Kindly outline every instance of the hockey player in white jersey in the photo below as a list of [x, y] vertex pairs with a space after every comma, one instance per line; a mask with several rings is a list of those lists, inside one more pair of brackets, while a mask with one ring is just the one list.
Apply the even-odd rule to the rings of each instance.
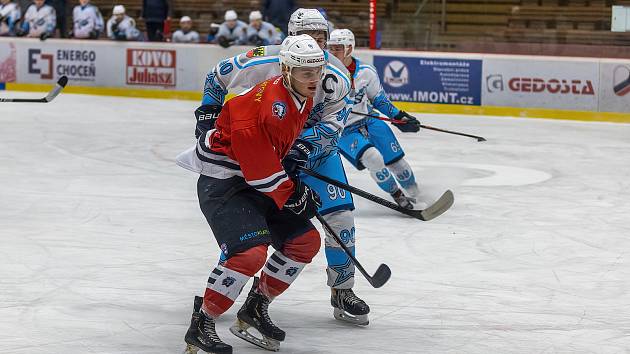
[[[386, 123], [378, 119], [366, 117], [355, 112], [366, 114], [372, 113], [372, 107], [388, 117], [405, 123], [392, 124], [403, 132], [419, 132], [420, 124], [416, 118], [396, 108], [387, 97], [383, 90], [376, 70], [373, 66], [363, 62], [351, 55], [355, 45], [354, 33], [347, 29], [339, 29], [332, 31], [328, 45], [329, 51], [342, 61], [351, 74], [354, 91], [354, 105], [341, 139], [338, 144], [341, 153], [359, 170], [366, 168], [379, 187], [391, 195], [396, 202], [403, 207], [411, 209], [415, 206], [421, 209], [427, 206], [420, 200], [420, 192], [410, 165], [404, 160], [404, 152], [391, 129]], [[398, 185], [405, 190], [406, 194], [400, 189]]]
[[50, 37], [54, 34], [56, 23], [56, 13], [53, 7], [45, 4], [43, 0], [34, 0], [33, 4], [29, 6], [25, 14], [20, 31], [18, 34], [19, 36], [38, 37], [43, 40]]
[[18, 5], [10, 0], [0, 0], [0, 36], [11, 36], [15, 35], [16, 26], [21, 17], [21, 11]]
[[73, 10], [73, 29], [71, 33], [71, 37], [82, 39], [97, 39], [104, 28], [104, 20], [98, 8], [90, 3], [90, 0], [79, 0], [79, 5], [75, 6]]
[[136, 28], [136, 24], [135, 20], [126, 14], [125, 9], [123, 5], [116, 5], [113, 9], [112, 16], [107, 23], [107, 37], [113, 40], [136, 41], [141, 39], [141, 32]]
[[172, 38], [172, 42], [177, 43], [198, 43], [200, 40], [199, 33], [191, 29], [193, 25], [192, 19], [188, 16], [183, 16], [180, 20], [180, 29], [174, 32]]
[[246, 35], [247, 25], [245, 22], [238, 20], [238, 14], [233, 10], [227, 10], [224, 16], [225, 21], [220, 26], [216, 38], [218, 44], [225, 48], [233, 45], [246, 44]]
[[247, 44], [250, 44], [260, 46], [281, 44], [282, 40], [280, 33], [275, 26], [268, 22], [262, 20], [262, 15], [260, 11], [252, 11], [249, 16], [249, 25], [246, 32]]
[[[325, 77], [314, 99], [315, 105], [303, 132], [285, 161], [286, 170], [295, 173], [298, 165], [305, 165], [321, 174], [347, 183], [345, 172], [336, 145], [345, 124], [353, 102], [349, 97], [350, 83], [348, 73], [341, 62], [325, 51], [329, 63], [326, 67]], [[229, 89], [240, 87], [245, 88], [278, 74], [278, 46], [266, 46], [253, 49], [246, 53], [221, 61], [208, 75], [206, 79], [202, 104], [195, 113], [197, 117], [197, 137], [213, 127], [213, 121], [220, 111], [226, 95]], [[328, 262], [328, 284], [331, 288], [331, 301], [335, 318], [361, 325], [368, 325], [369, 306], [353, 292], [354, 280], [354, 265], [331, 235], [327, 235], [325, 251]], [[355, 231], [353, 214], [354, 206], [352, 197], [350, 193], [309, 176], [303, 175], [299, 177], [321, 196], [323, 204], [319, 211], [352, 252], [354, 252]], [[298, 9], [292, 14], [288, 25], [289, 35], [307, 34], [314, 38], [320, 47], [325, 48], [328, 35], [328, 23], [316, 9]]]

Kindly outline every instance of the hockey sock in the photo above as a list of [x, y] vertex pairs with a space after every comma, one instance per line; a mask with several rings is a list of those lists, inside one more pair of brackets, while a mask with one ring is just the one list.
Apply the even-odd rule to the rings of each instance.
[[[328, 264], [327, 272], [328, 278], [327, 284], [331, 287], [341, 289], [348, 289], [353, 287], [354, 283], [354, 275], [355, 269], [354, 265], [348, 256], [334, 239], [332, 235], [326, 234], [325, 243], [325, 252]], [[346, 210], [331, 213], [323, 216], [334, 231], [351, 251], [354, 256], [355, 250], [355, 231], [353, 215], [351, 211]]]
[[410, 166], [404, 158], [386, 166], [391, 170], [399, 184], [412, 196], [410, 197], [418, 198], [420, 193], [415, 178], [414, 174]]
[[318, 252], [321, 245], [319, 233], [314, 229], [312, 229], [302, 235], [288, 241], [283, 246], [282, 250], [274, 252], [268, 259], [263, 269], [258, 287], [258, 291], [270, 299], [272, 299], [284, 292], [298, 276], [304, 268], [313, 258]]
[[230, 308], [240, 293], [247, 281], [263, 267], [267, 252], [267, 245], [259, 245], [242, 252], [236, 253], [224, 262], [213, 269], [209, 277], [204, 296], [204, 300], [202, 308], [204, 312], [210, 316], [215, 318], [219, 316]]
[[390, 194], [394, 193], [398, 188], [395, 180], [385, 165], [383, 158], [379, 151], [375, 147], [370, 147], [362, 154], [360, 161], [369, 171], [371, 176], [382, 190]]

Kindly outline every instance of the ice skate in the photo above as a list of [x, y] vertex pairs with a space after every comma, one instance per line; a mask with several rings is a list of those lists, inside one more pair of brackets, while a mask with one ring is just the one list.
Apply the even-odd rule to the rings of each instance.
[[398, 205], [406, 209], [414, 209], [414, 203], [417, 201], [415, 199], [407, 196], [403, 193], [401, 189], [397, 189], [394, 193], [390, 193], [392, 197]]
[[[258, 286], [259, 279], [255, 276], [253, 285], [244, 304], [238, 312], [237, 316], [237, 320], [230, 330], [236, 336], [264, 349], [272, 351], [278, 351], [280, 346], [280, 342], [285, 339], [285, 332], [276, 326], [271, 320], [268, 313], [268, 308], [270, 301], [267, 297], [257, 292], [256, 290]], [[262, 336], [261, 338], [253, 334], [247, 329], [252, 328], [257, 330]]]
[[353, 289], [337, 289], [331, 288], [331, 305], [333, 306], [334, 310], [333, 314], [336, 319], [358, 325], [364, 326], [369, 324], [368, 314], [370, 310], [369, 306], [364, 301], [354, 294]]
[[203, 297], [195, 297], [193, 314], [192, 315], [190, 326], [185, 336], [185, 342], [188, 344], [182, 354], [197, 354], [199, 350], [209, 354], [231, 354], [233, 350], [231, 346], [221, 341], [216, 332], [215, 327], [215, 320], [202, 312], [201, 308], [203, 301]]

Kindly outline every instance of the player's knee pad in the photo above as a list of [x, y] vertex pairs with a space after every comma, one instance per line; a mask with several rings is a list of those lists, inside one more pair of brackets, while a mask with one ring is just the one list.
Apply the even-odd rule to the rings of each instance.
[[361, 163], [370, 171], [380, 171], [385, 168], [385, 165], [383, 157], [378, 150], [374, 147], [370, 147], [364, 151], [360, 159]]
[[319, 251], [321, 244], [321, 240], [318, 230], [312, 229], [305, 233], [285, 243], [281, 253], [297, 262], [310, 263], [311, 261]]
[[243, 287], [252, 276], [262, 268], [265, 263], [267, 249], [267, 245], [258, 245], [242, 252], [237, 253], [213, 269], [209, 277], [204, 297], [203, 310], [208, 314], [215, 317], [220, 315], [229, 309], [240, 293]]
[[[353, 213], [348, 210], [343, 210], [335, 212], [323, 216], [326, 222], [330, 225], [332, 230], [336, 233], [346, 246], [353, 247], [355, 242], [354, 238], [355, 230]], [[332, 247], [341, 248], [334, 239], [333, 236], [326, 233], [325, 243], [326, 247]]]

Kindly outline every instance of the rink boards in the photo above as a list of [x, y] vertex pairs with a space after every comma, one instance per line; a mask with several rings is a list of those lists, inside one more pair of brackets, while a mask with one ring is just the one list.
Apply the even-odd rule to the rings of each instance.
[[[528, 56], [373, 50], [357, 50], [356, 55], [363, 61], [376, 67], [386, 93], [400, 108], [414, 112], [496, 115], [529, 117], [630, 122], [630, 60], [590, 58]], [[100, 41], [15, 39], [0, 38], [0, 89], [34, 91], [47, 91], [53, 81], [62, 75], [70, 77], [67, 92], [105, 95], [200, 100], [205, 74], [220, 60], [247, 51], [249, 47], [234, 47], [226, 49], [212, 45], [187, 45], [168, 43], [139, 43]]]

